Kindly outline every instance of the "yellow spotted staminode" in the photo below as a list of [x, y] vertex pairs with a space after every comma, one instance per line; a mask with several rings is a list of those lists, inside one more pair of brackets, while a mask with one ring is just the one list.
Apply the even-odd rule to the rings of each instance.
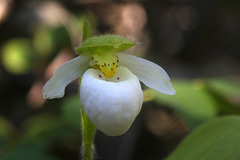
[[59, 67], [53, 76], [45, 85], [43, 89], [43, 97], [47, 99], [60, 98], [64, 96], [65, 87], [71, 82], [82, 75], [80, 90], [80, 100], [85, 113], [88, 118], [96, 127], [98, 129], [107, 135], [112, 136], [116, 136], [121, 135], [127, 131], [140, 111], [143, 103], [143, 93], [141, 88], [140, 81], [149, 87], [154, 89], [157, 91], [165, 94], [174, 95], [175, 91], [168, 75], [160, 66], [147, 60], [123, 53], [123, 51], [137, 44], [136, 43], [124, 37], [116, 35], [103, 35], [105, 36], [94, 37], [90, 37], [83, 41], [76, 49], [76, 52], [81, 55], [77, 57]]

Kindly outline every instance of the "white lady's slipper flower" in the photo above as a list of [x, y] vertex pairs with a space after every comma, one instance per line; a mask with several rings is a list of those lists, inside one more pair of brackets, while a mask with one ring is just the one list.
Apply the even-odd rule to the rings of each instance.
[[166, 72], [158, 65], [147, 60], [120, 52], [136, 44], [135, 43], [123, 37], [106, 35], [104, 40], [98, 37], [90, 38], [86, 40], [76, 49], [77, 53], [84, 53], [79, 56], [64, 64], [58, 68], [52, 78], [47, 82], [43, 88], [43, 97], [47, 99], [60, 98], [64, 96], [65, 87], [71, 82], [82, 75], [80, 90], [80, 98], [82, 106], [87, 116], [94, 125], [102, 132], [110, 136], [117, 136], [123, 134], [128, 130], [141, 109], [143, 101], [143, 94], [139, 80], [147, 86], [165, 94], [174, 95], [175, 91]]

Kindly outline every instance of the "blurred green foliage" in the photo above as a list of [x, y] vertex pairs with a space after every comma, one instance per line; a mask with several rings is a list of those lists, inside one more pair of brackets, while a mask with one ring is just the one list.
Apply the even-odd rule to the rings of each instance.
[[156, 102], [162, 105], [167, 106], [177, 111], [184, 119], [190, 128], [194, 128], [208, 120], [215, 117], [219, 115], [234, 114], [240, 114], [240, 106], [235, 103], [231, 103], [230, 99], [232, 98], [236, 101], [238, 101], [240, 97], [239, 90], [240, 92], [240, 85], [235, 83], [234, 81], [218, 78], [220, 79], [211, 79], [201, 80], [199, 79], [191, 81], [192, 80], [181, 80], [173, 81], [174, 86], [177, 92], [175, 96], [164, 95], [152, 90], [152, 94]]
[[156, 102], [163, 104], [172, 108], [180, 113], [184, 118], [189, 126], [192, 128], [217, 115], [217, 109], [215, 103], [216, 100], [207, 92], [202, 81], [193, 81], [182, 80], [178, 81], [173, 82], [175, 90], [177, 92], [175, 96], [171, 96], [159, 94], [160, 93], [153, 91], [156, 96]]
[[165, 160], [236, 160], [240, 159], [240, 147], [239, 149], [240, 140], [239, 136], [240, 130], [240, 116], [224, 116], [226, 117], [217, 118], [213, 119], [206, 123], [202, 125], [187, 136], [173, 153], [173, 154]]
[[214, 78], [216, 79], [211, 79], [207, 81], [207, 84], [209, 88], [212, 92], [213, 93], [222, 98], [226, 101], [227, 101], [233, 105], [235, 105], [239, 106], [240, 104], [240, 84], [235, 82], [228, 79]]
[[14, 160], [18, 159], [31, 160], [53, 160], [60, 159], [51, 154], [56, 146], [56, 144], [58, 148], [63, 148], [66, 150], [73, 151], [80, 146], [81, 142], [80, 137], [80, 120], [81, 122], [79, 99], [77, 95], [74, 96], [66, 97], [63, 101], [59, 107], [60, 107], [61, 114], [57, 114], [43, 113], [34, 115], [25, 120], [21, 125], [18, 130], [14, 130], [13, 124], [4, 118], [0, 116], [0, 160]]
[[78, 97], [79, 96], [71, 96], [64, 100], [65, 101], [61, 104], [62, 116], [66, 122], [70, 125], [75, 128], [80, 128], [81, 122], [80, 104], [80, 101]]
[[10, 138], [14, 131], [14, 128], [12, 124], [6, 119], [4, 117], [0, 117], [0, 148], [1, 148], [9, 142], [9, 138]]
[[56, 160], [58, 159], [52, 156], [47, 154], [47, 150], [46, 147], [40, 144], [36, 145], [36, 144], [27, 143], [23, 143], [16, 146], [4, 154], [1, 158], [1, 160], [15, 160], [19, 159], [30, 160]]
[[1, 48], [1, 62], [3, 66], [9, 73], [19, 75], [26, 74], [33, 70], [34, 67], [43, 67], [41, 63], [45, 63], [50, 60], [58, 53], [63, 49], [67, 48], [71, 48], [71, 49], [77, 45], [75, 41], [79, 41], [80, 37], [82, 37], [82, 31], [84, 19], [87, 18], [91, 23], [91, 29], [95, 30], [96, 25], [95, 18], [90, 14], [82, 15], [77, 15], [73, 17], [67, 24], [60, 24], [50, 25], [43, 22], [33, 27], [32, 37], [24, 38], [20, 37], [12, 38], [6, 42], [4, 42]]
[[51, 26], [44, 25], [37, 27], [37, 28], [35, 32], [33, 40], [33, 44], [35, 51], [39, 57], [40, 58], [48, 58], [46, 57], [52, 54], [57, 50], [67, 46], [70, 47], [71, 45], [70, 35], [65, 27], [61, 25], [53, 27]]
[[215, 159], [222, 160], [235, 160], [240, 159], [240, 143], [239, 139], [240, 125], [240, 116], [228, 116], [231, 115], [240, 115], [240, 84], [239, 84], [232, 80], [223, 78], [215, 78], [213, 79], [199, 79], [191, 81], [192, 80], [177, 80], [173, 82], [175, 88], [178, 93], [174, 96], [162, 95], [157, 92], [152, 90], [152, 95], [157, 103], [171, 108], [177, 111], [193, 131], [189, 134], [171, 155], [165, 160], [194, 160], [192, 159], [201, 160], [211, 160]]

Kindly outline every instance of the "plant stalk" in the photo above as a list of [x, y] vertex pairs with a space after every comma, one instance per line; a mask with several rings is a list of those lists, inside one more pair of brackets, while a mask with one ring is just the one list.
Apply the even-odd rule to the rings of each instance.
[[[95, 127], [87, 117], [81, 105], [81, 122], [82, 140], [82, 154], [83, 160], [93, 160], [94, 146], [94, 145], [93, 141], [94, 143], [95, 129], [96, 131]], [[80, 92], [81, 80], [80, 78], [79, 85], [79, 98], [80, 96]]]
[[81, 105], [81, 117], [82, 135], [82, 148], [83, 160], [93, 160], [94, 144], [93, 144], [95, 133], [95, 127], [87, 117]]

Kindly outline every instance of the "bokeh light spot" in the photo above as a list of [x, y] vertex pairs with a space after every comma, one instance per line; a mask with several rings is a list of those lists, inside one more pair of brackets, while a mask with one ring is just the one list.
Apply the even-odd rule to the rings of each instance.
[[13, 39], [3, 45], [2, 51], [1, 60], [4, 68], [9, 72], [13, 74], [25, 74], [30, 71], [32, 63], [33, 56], [32, 53], [31, 42], [27, 39], [20, 38], [16, 39]]

